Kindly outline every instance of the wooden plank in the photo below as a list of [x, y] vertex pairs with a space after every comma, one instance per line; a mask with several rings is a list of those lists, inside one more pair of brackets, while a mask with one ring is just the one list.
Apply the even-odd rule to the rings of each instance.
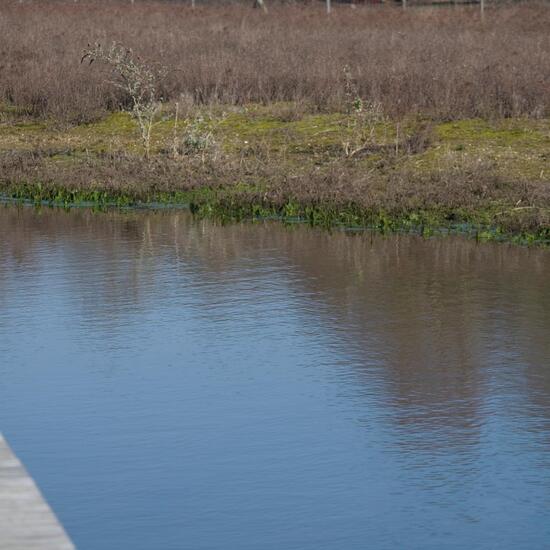
[[38, 488], [21, 463], [14, 454], [0, 433], [0, 550], [74, 550], [74, 546], [41, 494]]

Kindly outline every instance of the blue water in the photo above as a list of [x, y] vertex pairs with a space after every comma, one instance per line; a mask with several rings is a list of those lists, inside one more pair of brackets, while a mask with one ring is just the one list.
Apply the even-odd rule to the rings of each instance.
[[466, 240], [334, 234], [272, 223], [222, 226], [194, 219], [187, 213], [101, 213], [4, 207], [0, 209], [0, 429], [39, 485], [79, 549], [251, 549], [333, 549], [550, 548], [550, 252]]

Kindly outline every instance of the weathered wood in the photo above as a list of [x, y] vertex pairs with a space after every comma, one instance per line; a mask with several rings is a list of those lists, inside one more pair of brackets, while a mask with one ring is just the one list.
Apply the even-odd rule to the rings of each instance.
[[0, 433], [0, 550], [74, 550], [74, 546], [41, 494], [35, 483], [12, 451]]
[[268, 10], [264, 0], [254, 0], [253, 8], [260, 8], [265, 12], [263, 13], [268, 13]]

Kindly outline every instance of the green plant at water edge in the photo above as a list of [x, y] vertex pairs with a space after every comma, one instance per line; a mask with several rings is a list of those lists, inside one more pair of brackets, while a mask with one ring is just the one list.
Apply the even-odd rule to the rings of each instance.
[[115, 80], [109, 82], [128, 94], [132, 102], [131, 114], [138, 124], [146, 156], [150, 157], [151, 136], [156, 117], [161, 109], [161, 103], [158, 99], [157, 84], [164, 73], [163, 69], [155, 70], [136, 57], [131, 49], [125, 47], [120, 44], [113, 43], [108, 49], [99, 44], [87, 48], [84, 52], [81, 62], [88, 60], [90, 64], [97, 60], [111, 67], [115, 75]]
[[380, 103], [371, 101], [367, 101], [361, 98], [350, 68], [346, 65], [343, 70], [344, 74], [344, 88], [346, 107], [346, 129], [344, 138], [342, 142], [342, 147], [346, 157], [351, 158], [376, 146], [376, 127], [386, 122], [386, 118], [384, 114]]

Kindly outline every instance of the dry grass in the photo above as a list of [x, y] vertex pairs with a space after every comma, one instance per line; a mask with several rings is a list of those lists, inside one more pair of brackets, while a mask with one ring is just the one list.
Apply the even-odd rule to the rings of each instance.
[[291, 101], [306, 105], [308, 110], [339, 110], [344, 103], [343, 68], [348, 64], [364, 99], [381, 104], [386, 113], [395, 116], [418, 112], [440, 119], [465, 117], [546, 116], [550, 113], [550, 11], [548, 4], [508, 5], [488, 10], [485, 24], [480, 21], [477, 8], [416, 8], [405, 11], [391, 7], [337, 6], [330, 18], [325, 15], [322, 4], [271, 6], [268, 16], [243, 4], [201, 6], [193, 10], [185, 3], [141, 1], [131, 8], [128, 1], [28, 1], [21, 3], [6, 0], [0, 3], [0, 101], [26, 109], [30, 115], [75, 122], [87, 121], [128, 104], [128, 97], [108, 84], [104, 68], [80, 65], [81, 53], [88, 43], [118, 41], [134, 49], [149, 62], [162, 64], [169, 70], [160, 92], [166, 100], [176, 100], [182, 94], [195, 103], [241, 104], [255, 102]]
[[313, 224], [380, 225], [394, 230], [408, 224], [442, 227], [460, 223], [494, 227], [510, 233], [541, 235], [547, 238], [550, 225], [550, 182], [517, 181], [500, 178], [486, 162], [452, 162], [437, 174], [422, 175], [404, 170], [391, 172], [384, 177], [374, 173], [366, 173], [350, 163], [330, 165], [320, 170], [306, 168], [291, 175], [282, 172], [280, 167], [253, 159], [247, 162], [230, 159], [205, 163], [196, 159], [183, 163], [165, 157], [148, 160], [138, 157], [114, 154], [79, 162], [52, 162], [52, 158], [44, 154], [18, 152], [0, 155], [0, 186], [7, 196], [58, 201], [71, 203], [83, 200], [98, 200], [94, 193], [104, 193], [108, 200], [121, 198], [146, 202], [182, 197], [194, 203], [195, 210], [205, 213], [238, 218], [276, 214], [286, 217], [299, 216], [309, 218]]

